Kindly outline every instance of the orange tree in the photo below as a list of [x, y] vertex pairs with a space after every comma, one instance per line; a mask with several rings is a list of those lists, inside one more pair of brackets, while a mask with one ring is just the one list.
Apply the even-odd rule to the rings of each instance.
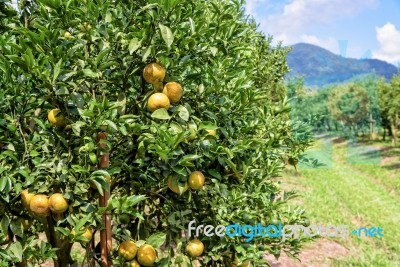
[[[258, 237], [247, 243], [242, 237], [188, 237], [187, 228], [190, 221], [205, 225], [290, 223], [307, 224], [303, 210], [288, 208], [286, 200], [294, 194], [281, 192], [277, 178], [289, 158], [297, 157], [309, 144], [310, 138], [298, 138], [308, 134], [289, 120], [283, 77], [287, 71], [285, 59], [288, 49], [271, 46], [271, 40], [257, 31], [255, 22], [244, 15], [243, 1], [190, 1], [186, 0], [132, 1], [83, 1], [38, 0], [21, 2], [17, 14], [2, 0], [0, 47], [0, 192], [1, 237], [0, 262], [4, 265], [29, 265], [53, 259], [55, 266], [66, 266], [76, 260], [71, 257], [72, 244], [79, 241], [86, 250], [85, 261], [99, 258], [93, 236], [103, 228], [102, 214], [112, 212], [112, 233], [115, 240], [111, 258], [115, 265], [130, 261], [131, 266], [185, 266], [194, 259], [204, 266], [220, 266], [251, 261], [257, 266], [263, 262], [263, 254], [268, 253], [278, 256], [283, 250], [296, 255], [300, 246], [300, 240]], [[112, 196], [105, 209], [98, 205], [99, 196], [109, 189]], [[110, 155], [109, 169], [98, 169], [99, 162], [105, 153]], [[44, 232], [47, 238], [38, 238]]]

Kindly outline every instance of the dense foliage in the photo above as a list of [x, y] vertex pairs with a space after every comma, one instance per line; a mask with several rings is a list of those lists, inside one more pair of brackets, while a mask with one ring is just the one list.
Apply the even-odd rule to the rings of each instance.
[[400, 73], [391, 79], [390, 83], [387, 83], [384, 79], [379, 80], [378, 85], [379, 94], [380, 98], [380, 106], [384, 121], [385, 124], [391, 134], [392, 138], [392, 143], [397, 146], [398, 142], [398, 130], [400, 126]]
[[357, 79], [345, 84], [327, 86], [317, 90], [307, 89], [301, 79], [293, 79], [288, 84], [288, 95], [291, 95], [292, 113], [293, 117], [302, 121], [310, 123], [315, 131], [320, 132], [333, 132], [350, 136], [356, 135], [360, 133], [367, 133], [370, 129], [370, 121], [372, 117], [374, 127], [377, 131], [382, 129], [382, 116], [379, 104], [380, 103], [376, 76], [371, 75], [361, 80]]
[[[86, 259], [96, 258], [86, 230], [99, 231], [102, 227], [102, 216], [107, 210], [112, 212], [115, 250], [121, 241], [133, 239], [138, 244], [146, 243], [156, 248], [158, 253], [155, 266], [184, 265], [190, 261], [184, 250], [188, 237], [183, 234], [193, 218], [197, 224], [226, 225], [233, 223], [306, 223], [303, 210], [288, 208], [286, 202], [293, 194], [282, 194], [277, 179], [288, 158], [296, 158], [312, 142], [301, 123], [290, 121], [283, 78], [288, 70], [285, 59], [288, 49], [271, 46], [271, 40], [257, 31], [255, 22], [244, 15], [243, 1], [191, 1], [185, 0], [133, 1], [82, 1], [38, 0], [21, 2], [20, 12], [3, 13], [2, 7], [0, 43], [0, 238], [6, 242], [0, 247], [0, 262], [3, 267], [15, 264], [29, 265], [53, 259], [56, 266], [63, 266], [76, 260], [70, 257], [72, 243], [79, 242], [87, 249]], [[239, 237], [200, 237], [206, 250], [198, 259], [203, 266], [223, 265], [222, 257], [228, 251], [241, 263], [248, 259], [257, 266], [264, 262], [263, 255], [268, 253], [278, 256], [284, 250], [291, 254], [297, 254], [301, 243], [299, 239], [286, 239], [283, 243], [279, 238], [257, 237], [249, 244]], [[142, 79], [143, 69], [150, 62], [157, 62], [166, 68], [167, 75], [163, 82], [176, 81], [183, 86], [184, 94], [181, 100], [169, 108], [150, 112], [146, 107], [149, 96], [154, 93], [153, 87]], [[38, 216], [38, 206], [23, 208], [21, 194], [25, 188], [32, 194], [48, 195], [60, 192], [70, 205], [58, 215], [52, 210], [51, 216]], [[182, 191], [190, 173], [197, 170], [205, 175], [205, 186], [200, 190], [190, 190], [181, 194], [173, 193], [166, 184], [170, 176]], [[106, 190], [111, 190], [111, 199], [106, 209], [99, 207], [98, 198]], [[99, 170], [98, 163], [104, 153], [110, 154], [110, 168]], [[114, 264], [121, 260], [114, 249], [112, 257]], [[44, 232], [48, 239], [39, 239], [39, 234]], [[33, 227], [23, 227], [27, 220]]]

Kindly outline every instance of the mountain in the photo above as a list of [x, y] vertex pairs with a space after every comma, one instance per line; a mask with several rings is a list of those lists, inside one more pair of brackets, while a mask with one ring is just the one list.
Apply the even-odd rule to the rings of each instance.
[[366, 75], [374, 73], [387, 79], [389, 79], [398, 72], [398, 69], [393, 65], [381, 60], [373, 59], [359, 59], [345, 58], [318, 46], [304, 43], [299, 43], [292, 46], [292, 51], [288, 54], [287, 59], [288, 64], [291, 70], [287, 77], [303, 76], [305, 84], [309, 86], [315, 86], [320, 87], [328, 84], [345, 82], [358, 76]]

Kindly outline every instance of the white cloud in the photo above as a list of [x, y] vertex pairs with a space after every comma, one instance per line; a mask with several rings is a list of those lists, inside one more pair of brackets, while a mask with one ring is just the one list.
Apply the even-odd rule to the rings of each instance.
[[373, 52], [373, 57], [390, 62], [396, 64], [400, 63], [400, 30], [396, 29], [395, 25], [389, 22], [381, 27], [376, 27], [376, 37], [381, 47], [376, 51]]
[[247, 1], [246, 2], [245, 9], [248, 14], [250, 14], [255, 15], [256, 13], [256, 8], [258, 4], [259, 1], [257, 0], [249, 0]]
[[317, 26], [328, 25], [338, 19], [353, 16], [357, 13], [367, 8], [373, 7], [380, 0], [354, 0], [350, 1], [346, 0], [291, 0], [282, 7], [279, 12], [272, 14], [260, 14], [261, 11], [265, 13], [264, 5], [267, 0], [248, 0], [246, 7], [246, 11], [255, 17], [256, 21], [260, 24], [260, 29], [267, 34], [273, 35], [275, 41], [283, 41], [283, 44], [289, 45], [299, 42], [307, 42], [321, 46], [332, 51], [339, 52], [337, 42], [332, 38], [328, 38], [322, 39], [312, 34], [312, 30]]

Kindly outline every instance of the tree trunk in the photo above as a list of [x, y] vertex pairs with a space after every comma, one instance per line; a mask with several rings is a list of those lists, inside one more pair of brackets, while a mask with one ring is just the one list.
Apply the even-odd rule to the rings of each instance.
[[329, 132], [333, 131], [332, 130], [328, 119], [326, 118], [325, 117], [325, 122], [327, 126]]
[[384, 126], [383, 131], [383, 141], [385, 141], [386, 137], [386, 129]]
[[43, 223], [46, 235], [48, 241], [52, 246], [54, 248], [58, 248], [57, 253], [56, 251], [57, 258], [53, 260], [55, 267], [59, 267], [70, 266], [73, 262], [70, 254], [71, 254], [72, 243], [63, 236], [56, 232], [54, 228], [54, 222], [52, 216], [49, 216], [43, 219]]
[[397, 145], [398, 141], [398, 119], [396, 116], [391, 122], [391, 126], [392, 138], [392, 143], [395, 147]]

